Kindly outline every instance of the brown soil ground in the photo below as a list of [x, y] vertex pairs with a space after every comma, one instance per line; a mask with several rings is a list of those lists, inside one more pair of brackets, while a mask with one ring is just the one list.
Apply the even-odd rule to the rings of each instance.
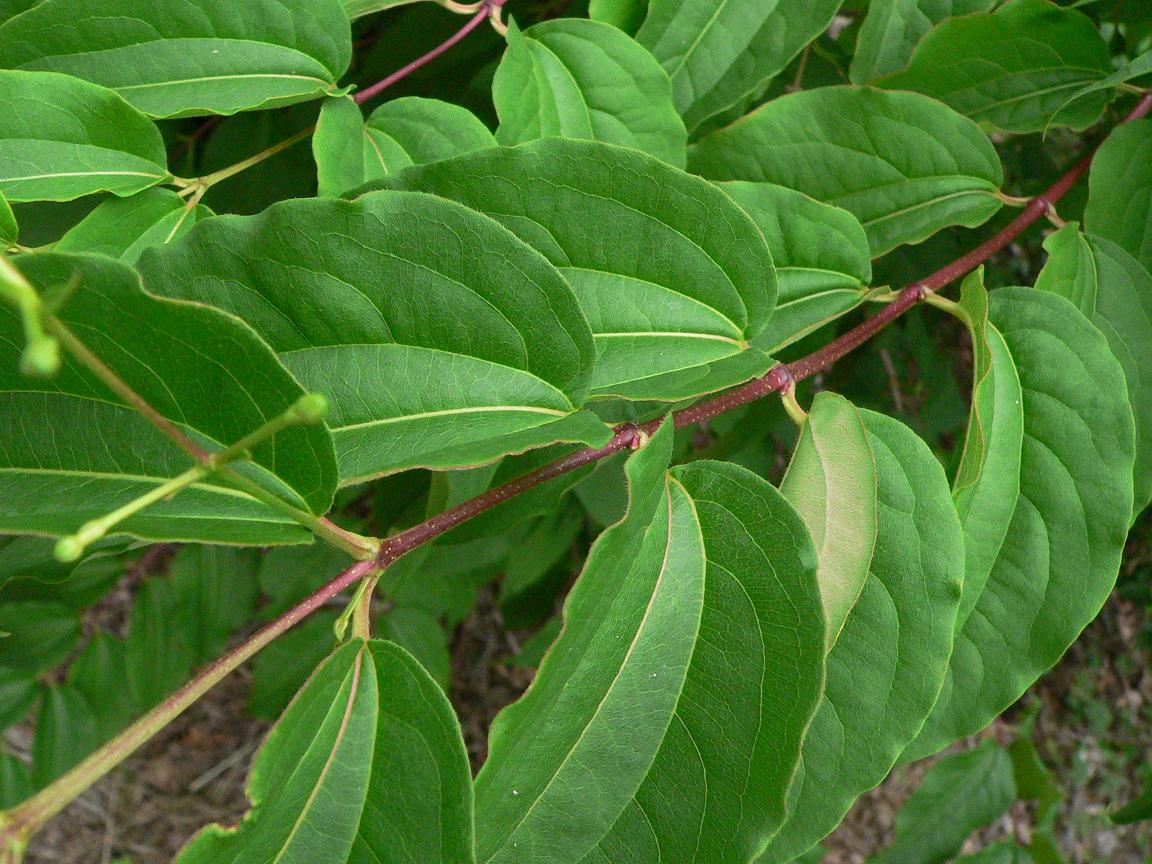
[[[1036, 687], [1026, 702], [1039, 703], [1036, 739], [1044, 741], [1044, 755], [1065, 790], [1066, 802], [1057, 830], [1061, 847], [1072, 864], [1143, 864], [1152, 860], [1152, 832], [1147, 828], [1110, 826], [1105, 810], [1139, 793], [1137, 767], [1152, 754], [1152, 675], [1149, 655], [1139, 635], [1146, 622], [1143, 610], [1114, 598], [1066, 659]], [[235, 821], [247, 807], [243, 787], [249, 762], [267, 727], [243, 712], [249, 680], [243, 671], [226, 681], [127, 763], [79, 799], [34, 841], [27, 859], [30, 864], [108, 864], [125, 860], [137, 864], [165, 863], [202, 824]], [[460, 712], [471, 758], [478, 765], [485, 755], [484, 732], [493, 714], [528, 685], [531, 674], [506, 668], [497, 661], [518, 649], [517, 636], [505, 632], [494, 605], [483, 598], [474, 615], [455, 635], [452, 697]], [[892, 840], [895, 814], [926, 769], [920, 764], [897, 769], [881, 787], [864, 796], [827, 843], [827, 864], [858, 864]], [[970, 840], [968, 852], [1008, 835], [1027, 838], [1032, 824], [1028, 805], [1018, 804], [1003, 821]], [[1014, 716], [1027, 713], [1022, 707], [987, 733], [1010, 738]], [[21, 730], [11, 732], [12, 743], [19, 751]]]

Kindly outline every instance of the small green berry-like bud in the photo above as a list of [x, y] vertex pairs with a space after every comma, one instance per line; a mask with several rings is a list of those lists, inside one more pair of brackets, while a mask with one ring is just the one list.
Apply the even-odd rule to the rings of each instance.
[[297, 400], [293, 407], [292, 411], [298, 421], [304, 424], [315, 425], [324, 421], [329, 409], [329, 402], [323, 394], [315, 393], [310, 393]]
[[86, 546], [80, 539], [73, 535], [60, 538], [55, 545], [54, 555], [57, 560], [62, 563], [71, 563], [77, 561], [84, 553]]
[[25, 375], [44, 378], [53, 376], [58, 372], [61, 360], [59, 346], [56, 340], [49, 337], [44, 337], [28, 343], [21, 357], [21, 370]]

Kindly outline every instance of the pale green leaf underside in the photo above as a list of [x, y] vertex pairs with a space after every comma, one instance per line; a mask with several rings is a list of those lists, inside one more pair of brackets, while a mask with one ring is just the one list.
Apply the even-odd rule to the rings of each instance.
[[100, 204], [82, 220], [66, 232], [53, 248], [55, 252], [96, 253], [121, 260], [134, 265], [145, 249], [183, 237], [198, 221], [212, 215], [207, 207], [200, 204], [188, 211], [186, 201], [169, 189], [149, 189], [125, 199], [110, 199]]
[[610, 430], [579, 410], [591, 371], [593, 342], [565, 280], [544, 259], [495, 222], [454, 202], [418, 193], [380, 191], [351, 202], [318, 199], [280, 203], [256, 217], [221, 217], [201, 223], [182, 241], [148, 252], [140, 265], [150, 290], [218, 305], [242, 317], [262, 335], [307, 388], [326, 393], [332, 405], [329, 417], [343, 484], [419, 466], [443, 468], [469, 465], [558, 440], [604, 443]]
[[248, 0], [241, 5], [229, 0], [192, 0], [176, 4], [137, 0], [117, 0], [112, 6], [99, 0], [46, 0], [0, 26], [0, 65], [8, 68], [62, 72], [114, 89], [142, 112], [159, 117], [222, 114], [286, 104], [313, 98], [333, 89], [351, 57], [350, 28], [339, 0]]
[[786, 66], [806, 44], [826, 29], [843, 0], [649, 0], [648, 14], [635, 38], [655, 55], [672, 80], [675, 103], [690, 130], [759, 90]]
[[687, 133], [673, 103], [670, 79], [649, 52], [616, 27], [601, 22], [577, 19], [558, 19], [538, 24], [521, 33], [513, 25], [508, 34], [508, 46], [493, 80], [493, 99], [501, 122], [496, 136], [501, 144], [512, 145], [550, 136], [594, 140], [635, 148], [683, 169], [686, 157]]
[[0, 72], [0, 191], [11, 201], [68, 200], [105, 190], [125, 197], [168, 179], [165, 148], [158, 129], [144, 116], [110, 90], [77, 79], [53, 73], [4, 70]]
[[179, 864], [311, 864], [318, 861], [355, 864], [399, 864], [416, 861], [432, 864], [464, 864], [472, 860], [471, 779], [458, 723], [443, 693], [411, 655], [392, 643], [355, 641], [341, 646], [317, 669], [269, 734], [255, 760], [248, 785], [252, 808], [237, 828], [208, 827], [193, 839], [176, 859]]
[[934, 752], [952, 741], [983, 728], [1056, 661], [1098, 611], [1115, 581], [1131, 513], [1134, 430], [1122, 369], [1101, 333], [1065, 299], [1036, 289], [1001, 289], [993, 294], [991, 320], [1003, 337], [1016, 366], [1023, 393], [1024, 424], [1020, 490], [1012, 521], [986, 585], [964, 626], [959, 630], [946, 686], [922, 734], [906, 755], [912, 758]]
[[773, 256], [779, 287], [777, 306], [766, 328], [754, 340], [755, 345], [769, 354], [777, 351], [864, 302], [872, 279], [871, 255], [864, 229], [853, 215], [845, 210], [825, 204], [786, 187], [772, 184], [734, 181], [719, 184], [753, 219], [764, 235]]
[[867, 582], [828, 658], [823, 699], [804, 740], [802, 765], [789, 797], [791, 815], [759, 861], [765, 864], [792, 861], [835, 828], [858, 795], [880, 783], [930, 713], [946, 674], [963, 574], [962, 536], [943, 471], [925, 443], [902, 423], [886, 416], [861, 410], [876, 460], [879, 498], [877, 541]]
[[997, 0], [872, 0], [861, 26], [850, 68], [850, 78], [853, 83], [864, 84], [882, 76], [899, 70], [906, 66], [916, 45], [933, 26], [950, 17], [988, 11], [996, 5]]
[[806, 419], [780, 490], [801, 516], [815, 544], [819, 563], [818, 575], [826, 622], [826, 632], [829, 650], [834, 645], [852, 608], [864, 587], [877, 538], [877, 479], [875, 459], [863, 422], [852, 404], [838, 395], [825, 391], [817, 395]]
[[1152, 160], [1148, 157], [1152, 149], [1152, 120], [1139, 120], [1116, 129], [1101, 146], [1094, 157], [1089, 178], [1089, 196], [1084, 217], [1086, 231], [1117, 243], [1134, 256], [1147, 270], [1152, 271]]
[[1103, 79], [1112, 69], [1109, 50], [1092, 20], [1074, 10], [1060, 8], [1045, 0], [1018, 0], [991, 14], [979, 14], [946, 20], [923, 37], [905, 70], [876, 82], [889, 89], [918, 91], [939, 99], [969, 117], [992, 128], [1019, 133], [1044, 130], [1053, 123], [1082, 129], [1100, 117], [1109, 95], [1098, 90], [1076, 97], [1085, 84]]
[[675, 401], [737, 384], [765, 371], [773, 361], [747, 342], [766, 325], [776, 300], [776, 280], [768, 247], [752, 220], [718, 188], [640, 153], [604, 144], [548, 138], [513, 148], [498, 148], [408, 170], [384, 182], [391, 188], [417, 189], [457, 200], [498, 220], [547, 257], [567, 278], [591, 327], [598, 357], [592, 380], [592, 396]]
[[[304, 392], [251, 330], [219, 310], [155, 299], [142, 292], [134, 272], [106, 258], [52, 254], [17, 259], [18, 264], [38, 287], [60, 285], [78, 276], [80, 286], [64, 308], [63, 319], [81, 339], [153, 406], [202, 446], [220, 450], [287, 410]], [[70, 363], [51, 380], [30, 379], [18, 373], [18, 360], [23, 344], [20, 321], [6, 309], [0, 310], [0, 421], [7, 432], [0, 446], [0, 531], [55, 535], [72, 533], [85, 521], [110, 511], [191, 467], [191, 459], [78, 365]], [[216, 481], [206, 481], [171, 499], [157, 503], [118, 526], [126, 533], [147, 539], [263, 544], [307, 541], [307, 532], [264, 505]], [[303, 509], [322, 514], [330, 504], [336, 480], [331, 438], [322, 426], [285, 430], [254, 450], [254, 464], [239, 466], [244, 473]]]
[[851, 87], [825, 87], [777, 98], [738, 121], [703, 138], [689, 150], [689, 168], [714, 180], [762, 181], [784, 185], [852, 212], [865, 228], [873, 256], [879, 256], [899, 245], [919, 242], [951, 224], [973, 227], [989, 219], [1001, 206], [997, 191], [1004, 178], [997, 154], [979, 126], [940, 103], [920, 94]]

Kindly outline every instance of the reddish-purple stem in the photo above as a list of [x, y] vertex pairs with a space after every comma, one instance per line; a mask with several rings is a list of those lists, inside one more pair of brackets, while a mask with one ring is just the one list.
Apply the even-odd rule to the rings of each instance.
[[373, 98], [386, 89], [448, 51], [466, 37], [490, 16], [492, 8], [502, 6], [505, 0], [488, 0], [479, 11], [474, 14], [463, 27], [438, 46], [376, 83], [354, 94], [353, 99], [358, 104], [362, 104]]

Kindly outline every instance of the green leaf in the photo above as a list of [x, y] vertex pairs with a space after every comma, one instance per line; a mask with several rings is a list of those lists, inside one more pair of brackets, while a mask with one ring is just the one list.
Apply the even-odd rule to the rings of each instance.
[[674, 100], [690, 131], [712, 116], [741, 102], [744, 98], [758, 92], [812, 40], [827, 28], [843, 0], [649, 0], [648, 14], [635, 38], [655, 55], [672, 80]]
[[182, 241], [149, 251], [140, 264], [150, 291], [221, 306], [245, 319], [279, 354], [282, 361], [307, 388], [327, 395], [342, 485], [416, 467], [446, 468], [483, 463], [505, 454], [564, 440], [603, 445], [609, 436], [608, 427], [580, 408], [591, 372], [592, 344], [588, 327], [563, 277], [542, 257], [494, 221], [453, 202], [423, 194], [380, 191], [352, 202], [320, 199], [281, 202], [256, 217], [219, 217], [200, 224]]
[[938, 99], [989, 128], [1018, 133], [1041, 131], [1053, 123], [1083, 129], [1097, 120], [1109, 98], [1107, 93], [1096, 92], [1069, 99], [1086, 84], [1102, 79], [1112, 71], [1110, 52], [1092, 20], [1075, 10], [1064, 9], [1046, 0], [1017, 0], [990, 14], [979, 14], [946, 20], [926, 35], [918, 45], [907, 68], [878, 82], [884, 88], [917, 91]]
[[[35, 674], [27, 670], [19, 670], [0, 666], [0, 730], [4, 730], [24, 717], [35, 702], [40, 690]], [[0, 637], [0, 640], [11, 639], [10, 635]]]
[[359, 107], [352, 98], [345, 96], [335, 96], [324, 100], [311, 143], [317, 169], [318, 195], [326, 197], [336, 197], [364, 183], [364, 154], [361, 148], [352, 144], [363, 132], [364, 119]]
[[170, 190], [153, 188], [126, 199], [110, 199], [102, 203], [66, 233], [54, 247], [55, 252], [92, 252], [118, 259], [134, 265], [146, 248], [167, 243], [184, 236], [198, 221], [213, 215], [203, 204], [189, 208], [186, 201]]
[[592, 396], [675, 401], [740, 383], [766, 371], [773, 361], [747, 343], [766, 326], [776, 300], [776, 282], [770, 254], [758, 227], [731, 199], [713, 185], [635, 151], [591, 142], [550, 139], [515, 147], [490, 150], [407, 171], [390, 181], [389, 186], [421, 190], [454, 199], [497, 219], [544, 254], [568, 280], [590, 324], [597, 352], [592, 381]]
[[1003, 337], [989, 322], [989, 302], [981, 268], [963, 282], [960, 304], [961, 316], [969, 326], [973, 349], [973, 396], [965, 441], [953, 486], [953, 498], [963, 531], [965, 575], [957, 625], [964, 624], [982, 593], [1007, 532], [1019, 494], [1023, 423], [1022, 392], [1016, 368]]
[[872, 277], [871, 256], [865, 231], [852, 213], [823, 203], [786, 187], [766, 183], [728, 182], [719, 184], [756, 222], [772, 251], [779, 287], [777, 307], [766, 328], [754, 339], [754, 344], [769, 353], [775, 352], [861, 304], [867, 296]]
[[19, 238], [19, 229], [17, 221], [9, 203], [3, 193], [0, 191], [0, 252], [16, 244]]
[[729, 126], [707, 135], [689, 151], [690, 169], [715, 180], [767, 181], [784, 185], [849, 211], [863, 223], [874, 258], [899, 245], [920, 242], [950, 224], [974, 227], [989, 219], [1002, 206], [997, 191], [1004, 178], [997, 154], [979, 126], [942, 104], [920, 94], [847, 87], [824, 87], [778, 98]]
[[411, 4], [421, 0], [342, 0], [344, 9], [348, 17], [353, 19], [377, 12]]
[[833, 646], [865, 585], [877, 537], [877, 479], [875, 459], [862, 419], [853, 405], [842, 397], [826, 391], [817, 395], [800, 431], [798, 441], [780, 489], [804, 521], [815, 544], [819, 561], [818, 576], [824, 608], [829, 651]]
[[1152, 144], [1152, 120], [1141, 120], [1126, 124], [1113, 131], [1095, 154], [1089, 177], [1089, 195], [1084, 217], [1086, 230], [1119, 244], [1138, 260], [1147, 270], [1152, 271], [1152, 165], [1147, 157]]
[[1133, 824], [1152, 819], [1152, 784], [1148, 784], [1140, 795], [1123, 806], [1116, 809], [1109, 813], [1109, 819], [1113, 824], [1122, 825]]
[[1130, 62], [1110, 75], [1086, 85], [1069, 96], [1066, 102], [1071, 102], [1103, 90], [1111, 90], [1133, 79], [1152, 74], [1152, 49], [1138, 56]]
[[[631, 500], [626, 515], [595, 541], [581, 577], [566, 599], [564, 628], [526, 694], [495, 717], [490, 732], [488, 757], [478, 776], [476, 790], [478, 861], [487, 862], [522, 856], [533, 861], [577, 860], [605, 834], [645, 777], [671, 722], [686, 676], [705, 598], [704, 544], [686, 492], [666, 477], [673, 433], [668, 423], [626, 462]], [[595, 782], [595, 794], [589, 795], [588, 783]]]
[[15, 69], [60, 72], [117, 90], [131, 104], [150, 116], [169, 117], [220, 114], [278, 106], [315, 98], [333, 89], [350, 62], [351, 44], [349, 24], [339, 0], [247, 0], [242, 9], [230, 0], [117, 0], [114, 9], [99, 0], [46, 0], [0, 26], [0, 66]]
[[906, 66], [918, 42], [936, 25], [950, 17], [988, 11], [996, 5], [996, 0], [872, 0], [857, 37], [856, 48], [850, 67], [850, 78], [853, 83], [864, 84], [889, 73], [895, 72]]
[[1044, 240], [1049, 256], [1035, 286], [1067, 298], [1104, 333], [1113, 352], [1123, 368], [1136, 426], [1136, 457], [1134, 469], [1134, 519], [1152, 500], [1152, 339], [1152, 276], [1132, 255], [1116, 244], [1101, 237], [1080, 234], [1074, 222]]
[[366, 182], [381, 178], [415, 164], [427, 164], [478, 150], [496, 146], [496, 139], [484, 124], [466, 108], [439, 100], [414, 97], [406, 97], [388, 101], [374, 111], [365, 123], [363, 134], [363, 147]]
[[419, 661], [432, 679], [447, 693], [450, 679], [451, 665], [446, 634], [436, 617], [421, 609], [406, 607], [395, 607], [382, 614], [374, 626], [379, 637], [395, 643], [403, 648]]
[[788, 792], [797, 766], [801, 744], [822, 692], [825, 636], [813, 548], [800, 517], [770, 485], [747, 470], [731, 464], [701, 461], [673, 469], [672, 476], [691, 496], [704, 538], [707, 563], [704, 609], [688, 675], [673, 723], [645, 783], [587, 863], [619, 860], [744, 862], [757, 855], [786, 818]]
[[911, 759], [934, 752], [952, 741], [983, 728], [1052, 666], [1096, 614], [1115, 582], [1131, 514], [1134, 431], [1122, 369], [1101, 333], [1065, 299], [1036, 289], [1000, 289], [992, 297], [991, 320], [1004, 339], [1017, 368], [1023, 394], [1024, 432], [1019, 499], [1008, 531], [985, 588], [971, 614], [958, 633], [947, 684], [921, 736], [906, 755]]
[[590, 0], [588, 13], [590, 18], [597, 21], [602, 21], [618, 28], [630, 35], [634, 35], [642, 24], [648, 10], [648, 0]]
[[[598, 540], [565, 609], [565, 627], [524, 698], [500, 714], [492, 727], [489, 757], [476, 782], [479, 860], [573, 861], [640, 860], [693, 861], [702, 849], [715, 861], [746, 861], [783, 819], [785, 799], [803, 733], [820, 690], [824, 638], [814, 551], [802, 522], [778, 492], [746, 470], [722, 463], [698, 462], [664, 474], [672, 430], [667, 424], [627, 465], [632, 497], [627, 515]], [[655, 858], [652, 830], [659, 834], [662, 859]], [[648, 813], [653, 827], [636, 831]]]
[[899, 811], [896, 818], [895, 840], [891, 846], [870, 860], [874, 864], [942, 864], [957, 854], [971, 833], [995, 821], [1007, 811], [1016, 798], [1012, 762], [1006, 750], [992, 741], [985, 741], [974, 749], [953, 755], [933, 765], [925, 775], [920, 785]]
[[65, 201], [104, 190], [124, 197], [169, 179], [164, 144], [156, 125], [110, 90], [68, 76], [43, 72], [0, 71], [0, 191], [11, 201]]
[[266, 739], [254, 763], [247, 790], [254, 807], [235, 830], [211, 826], [195, 837], [176, 859], [180, 864], [265, 862], [273, 860], [287, 864], [324, 861], [383, 864], [412, 861], [448, 864], [472, 861], [471, 786], [466, 756], [458, 725], [445, 696], [413, 657], [392, 643], [354, 641], [341, 646], [314, 673]]
[[908, 428], [893, 418], [861, 410], [876, 460], [879, 499], [877, 540], [868, 579], [829, 657], [823, 699], [804, 740], [802, 763], [789, 798], [790, 817], [758, 862], [791, 862], [835, 828], [858, 795], [880, 783], [927, 717], [943, 683], [952, 649], [953, 629], [963, 574], [963, 554], [960, 529], [943, 471], [926, 444]]
[[638, 149], [682, 169], [686, 162], [687, 133], [672, 101], [672, 87], [667, 75], [650, 53], [618, 28], [600, 22], [570, 18], [542, 22], [521, 33], [514, 23], [509, 27], [508, 46], [493, 80], [493, 97], [500, 122], [496, 139], [506, 146], [552, 136], [602, 141]]
[[[142, 291], [137, 274], [121, 263], [97, 256], [46, 254], [17, 258], [16, 264], [37, 288], [77, 284], [59, 316], [97, 356], [163, 416], [203, 446], [221, 450], [284, 412], [305, 392], [250, 329], [228, 314], [199, 305], [158, 299]], [[189, 468], [192, 460], [78, 363], [68, 359], [59, 375], [50, 381], [26, 378], [17, 372], [21, 343], [19, 318], [6, 307], [0, 310], [0, 427], [10, 431], [0, 455], [0, 531], [54, 536], [73, 533], [85, 522], [121, 506]], [[121, 522], [115, 530], [144, 539], [266, 544], [307, 542], [309, 533], [283, 515], [214, 479], [208, 479]], [[303, 509], [322, 514], [331, 503], [336, 476], [331, 437], [322, 426], [288, 428], [254, 449], [251, 463], [237, 463], [237, 470]]]
[[31, 796], [34, 791], [28, 771], [23, 761], [17, 757], [5, 751], [0, 751], [0, 807], [9, 808], [14, 806]]
[[0, 647], [0, 669], [28, 673], [33, 676], [51, 669], [68, 658], [80, 633], [80, 622], [76, 611], [58, 603], [25, 601], [0, 603]]
[[955, 864], [1032, 864], [1033, 860], [1028, 849], [1017, 845], [1015, 841], [1004, 841], [990, 845], [979, 853], [972, 855], [968, 855], [955, 859]]
[[[348, 864], [407, 864], [412, 861], [433, 864], [469, 864], [474, 861], [473, 794], [471, 773], [459, 724], [446, 695], [417, 660], [397, 645], [375, 640], [367, 645], [378, 679], [380, 704], [367, 798]], [[311, 858], [309, 862], [329, 859]]]

